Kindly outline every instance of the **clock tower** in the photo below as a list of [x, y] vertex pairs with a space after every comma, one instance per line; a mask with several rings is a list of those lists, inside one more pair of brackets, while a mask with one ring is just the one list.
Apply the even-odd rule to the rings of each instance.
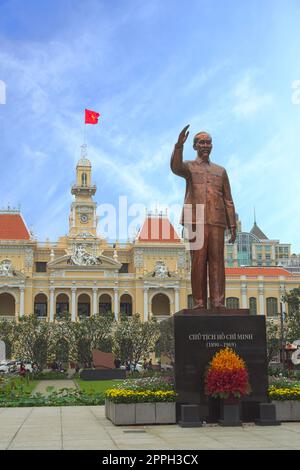
[[69, 218], [69, 237], [75, 237], [81, 235], [85, 238], [90, 237], [94, 237], [98, 234], [96, 233], [97, 225], [97, 219], [96, 212], [97, 204], [93, 200], [92, 196], [96, 193], [96, 185], [93, 185], [91, 181], [91, 163], [86, 156], [86, 145], [82, 145], [81, 157], [76, 166], [76, 182], [71, 189], [71, 193], [75, 196], [75, 200], [71, 206], [71, 212]]

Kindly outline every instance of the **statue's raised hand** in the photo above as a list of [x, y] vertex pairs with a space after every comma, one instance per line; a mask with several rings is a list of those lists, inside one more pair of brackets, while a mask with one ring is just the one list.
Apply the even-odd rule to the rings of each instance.
[[179, 135], [177, 144], [182, 145], [184, 144], [188, 137], [189, 133], [190, 132], [186, 130], [189, 128], [189, 125], [188, 125], [183, 128]]

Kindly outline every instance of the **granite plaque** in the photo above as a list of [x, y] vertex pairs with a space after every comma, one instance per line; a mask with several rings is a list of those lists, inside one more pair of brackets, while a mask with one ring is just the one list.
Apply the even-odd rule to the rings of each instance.
[[242, 398], [242, 402], [249, 403], [243, 407], [244, 420], [251, 420], [257, 418], [259, 411], [258, 406], [259, 402], [266, 402], [268, 385], [267, 368], [266, 334], [265, 317], [250, 315], [248, 309], [225, 310], [220, 313], [209, 310], [205, 311], [185, 310], [175, 313], [174, 318], [175, 350], [175, 376], [176, 390], [178, 394], [178, 404], [193, 404], [206, 405], [209, 417], [211, 421], [217, 420], [219, 412], [218, 407], [218, 400], [210, 398], [204, 393], [204, 378], [206, 369], [215, 353], [222, 348], [229, 347], [236, 351], [245, 362], [248, 368], [251, 394]]

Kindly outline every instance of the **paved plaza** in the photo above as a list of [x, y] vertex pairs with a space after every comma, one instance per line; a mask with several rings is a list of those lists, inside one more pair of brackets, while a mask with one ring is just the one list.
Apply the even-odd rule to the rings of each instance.
[[105, 418], [104, 406], [78, 406], [74, 407], [52, 407], [0, 408], [0, 449], [16, 450], [27, 449], [50, 449], [57, 450], [61, 449], [108, 450], [168, 450], [175, 449], [182, 450], [195, 449], [199, 450], [236, 449], [300, 449], [300, 423], [284, 423], [280, 426], [261, 427], [250, 424], [235, 428], [233, 427], [225, 428], [215, 425], [211, 425], [201, 428], [181, 428], [175, 425], [125, 426], [115, 426]]

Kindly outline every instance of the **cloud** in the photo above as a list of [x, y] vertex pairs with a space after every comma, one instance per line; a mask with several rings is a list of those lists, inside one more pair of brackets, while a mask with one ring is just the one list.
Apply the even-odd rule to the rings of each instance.
[[262, 93], [258, 91], [255, 87], [253, 83], [253, 79], [249, 73], [236, 85], [236, 86], [233, 92], [234, 100], [233, 109], [233, 113], [239, 118], [246, 118], [251, 116], [255, 114], [262, 109], [267, 108], [273, 101], [273, 96], [269, 93]]

